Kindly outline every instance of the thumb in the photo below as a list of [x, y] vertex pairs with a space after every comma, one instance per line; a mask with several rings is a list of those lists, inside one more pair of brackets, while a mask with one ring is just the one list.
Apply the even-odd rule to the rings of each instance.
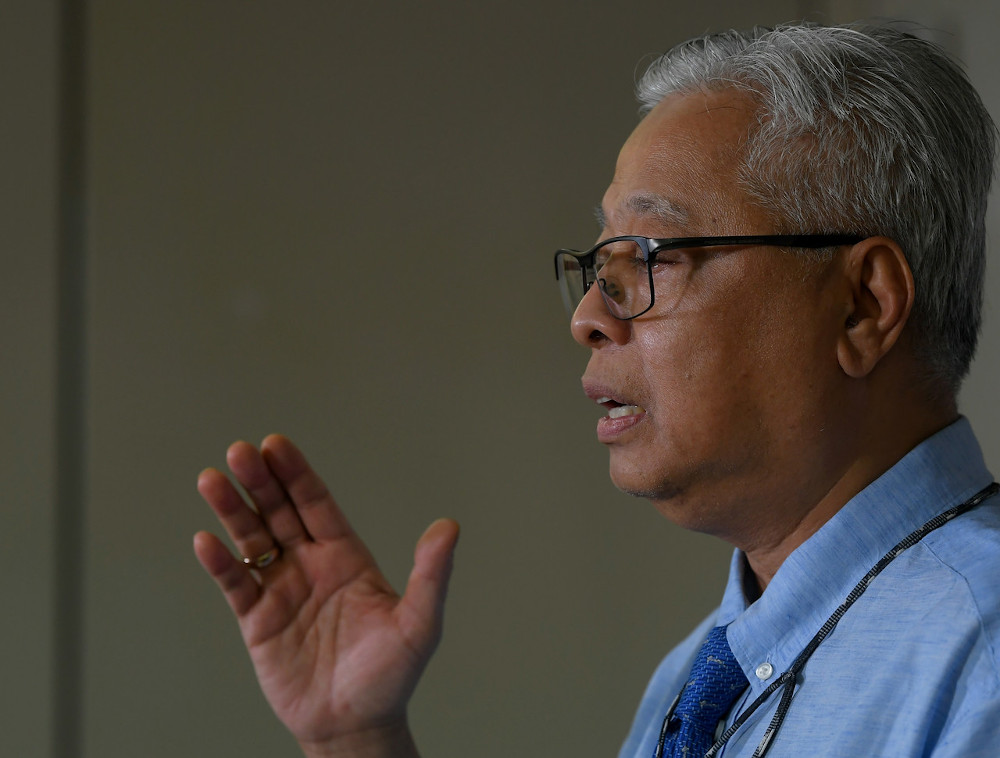
[[459, 524], [451, 519], [439, 519], [430, 525], [419, 540], [415, 550], [415, 561], [409, 577], [404, 595], [396, 610], [401, 630], [416, 648], [427, 648], [428, 653], [434, 648], [440, 638], [446, 594], [453, 564], [453, 557], [459, 534]]

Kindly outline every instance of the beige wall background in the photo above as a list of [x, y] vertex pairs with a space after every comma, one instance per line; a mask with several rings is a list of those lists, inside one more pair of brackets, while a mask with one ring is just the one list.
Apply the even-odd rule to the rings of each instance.
[[[222, 464], [228, 442], [282, 430], [303, 445], [394, 582], [405, 580], [415, 538], [438, 515], [457, 517], [464, 529], [441, 650], [413, 702], [412, 721], [426, 756], [614, 755], [653, 665], [719, 599], [730, 553], [723, 544], [673, 528], [646, 503], [616, 493], [606, 478], [606, 454], [592, 438], [596, 412], [578, 389], [586, 353], [572, 342], [551, 274], [550, 251], [594, 238], [591, 211], [609, 179], [617, 149], [637, 120], [631, 89], [640, 60], [704, 30], [811, 17], [901, 16], [920, 22], [964, 59], [994, 114], [1000, 114], [996, 5], [984, 2], [659, 2], [326, 2], [2, 0], [0, 18], [2, 309], [0, 480], [3, 484], [0, 755], [47, 758], [292, 755], [293, 742], [263, 704], [226, 605], [191, 556], [190, 536], [213, 521], [193, 489], [200, 468]], [[980, 355], [962, 398], [995, 470], [1000, 462], [1000, 419], [996, 401], [999, 285], [995, 252]], [[1000, 225], [996, 204], [991, 217], [993, 245]]]

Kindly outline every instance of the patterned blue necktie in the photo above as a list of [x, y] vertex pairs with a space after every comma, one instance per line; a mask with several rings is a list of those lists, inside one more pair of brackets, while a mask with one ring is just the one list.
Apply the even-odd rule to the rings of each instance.
[[712, 629], [694, 661], [690, 674], [667, 728], [663, 752], [664, 758], [703, 758], [714, 742], [714, 736], [720, 720], [725, 717], [739, 696], [748, 687], [748, 681], [728, 644], [725, 625]]

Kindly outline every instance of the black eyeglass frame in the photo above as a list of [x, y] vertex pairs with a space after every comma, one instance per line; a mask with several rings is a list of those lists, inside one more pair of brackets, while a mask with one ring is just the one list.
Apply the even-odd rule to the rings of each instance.
[[857, 244], [867, 236], [854, 234], [806, 234], [802, 235], [764, 235], [667, 238], [651, 238], [629, 235], [613, 237], [601, 241], [588, 251], [561, 249], [556, 252], [554, 258], [557, 282], [561, 277], [560, 256], [569, 255], [579, 260], [583, 282], [583, 293], [586, 294], [594, 283], [599, 283], [602, 297], [607, 305], [608, 296], [599, 277], [588, 280], [587, 272], [594, 269], [596, 253], [600, 248], [614, 242], [623, 241], [634, 241], [642, 251], [647, 270], [650, 295], [650, 303], [644, 310], [627, 317], [616, 316], [609, 304], [608, 309], [613, 317], [623, 321], [631, 320], [648, 312], [655, 303], [655, 288], [653, 282], [653, 267], [658, 253], [674, 249], [751, 245], [815, 249]]

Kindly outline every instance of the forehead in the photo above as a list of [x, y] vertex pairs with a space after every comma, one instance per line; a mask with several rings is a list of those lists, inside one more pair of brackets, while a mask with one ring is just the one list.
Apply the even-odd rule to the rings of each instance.
[[673, 227], [713, 234], [723, 231], [714, 227], [721, 223], [753, 224], [759, 212], [751, 206], [738, 185], [739, 162], [750, 131], [756, 122], [754, 105], [747, 96], [732, 90], [673, 95], [665, 99], [641, 121], [621, 150], [613, 179], [602, 204], [607, 224], [618, 231], [638, 219]]

